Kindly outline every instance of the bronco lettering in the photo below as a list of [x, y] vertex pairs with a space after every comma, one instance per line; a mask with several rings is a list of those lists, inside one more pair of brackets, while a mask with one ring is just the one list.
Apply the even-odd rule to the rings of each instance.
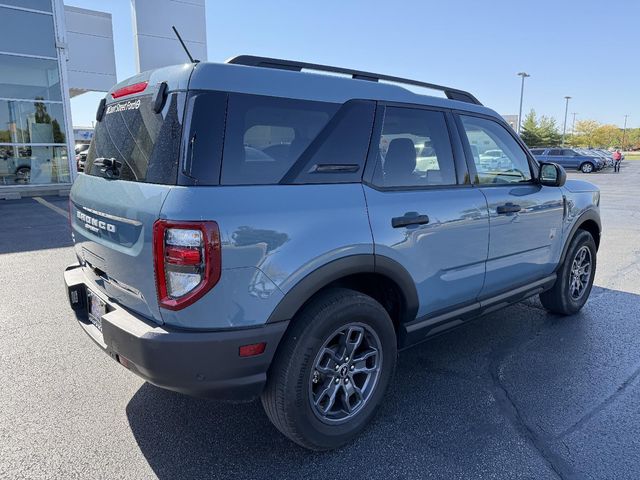
[[116, 226], [112, 224], [102, 221], [85, 214], [84, 212], [77, 211], [77, 218], [81, 221], [85, 223], [85, 228], [95, 232], [102, 230], [112, 233], [116, 233]]

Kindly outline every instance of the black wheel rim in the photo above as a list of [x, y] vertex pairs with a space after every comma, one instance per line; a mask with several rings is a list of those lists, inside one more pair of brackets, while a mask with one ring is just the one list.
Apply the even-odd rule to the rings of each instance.
[[590, 249], [586, 246], [582, 246], [576, 253], [572, 262], [570, 274], [569, 291], [572, 299], [577, 300], [581, 299], [585, 293], [589, 284], [592, 272], [592, 259]]
[[333, 424], [346, 422], [359, 413], [371, 398], [377, 384], [383, 362], [381, 345], [378, 336], [372, 328], [362, 323], [350, 323], [334, 331], [323, 344], [315, 358], [309, 381], [309, 397], [312, 411], [322, 422]]

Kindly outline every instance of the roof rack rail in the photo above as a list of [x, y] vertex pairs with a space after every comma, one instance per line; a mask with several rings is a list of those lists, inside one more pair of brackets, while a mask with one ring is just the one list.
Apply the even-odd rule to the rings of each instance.
[[332, 66], [280, 59], [248, 55], [241, 55], [227, 59], [226, 63], [249, 66], [270, 68], [297, 71], [302, 71], [303, 69], [343, 74], [348, 75], [355, 79], [377, 82], [381, 80], [395, 83], [411, 85], [442, 91], [450, 99], [480, 105], [482, 105], [480, 101], [470, 93], [462, 90], [415, 80], [361, 71]]

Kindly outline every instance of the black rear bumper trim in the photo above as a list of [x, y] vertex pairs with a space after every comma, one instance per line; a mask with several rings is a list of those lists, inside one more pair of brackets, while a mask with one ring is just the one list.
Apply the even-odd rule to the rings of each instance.
[[[220, 331], [189, 331], [173, 329], [158, 325], [131, 312], [116, 304], [107, 301], [108, 311], [102, 318], [102, 333], [87, 320], [86, 290], [81, 269], [75, 265], [67, 268], [64, 275], [68, 296], [76, 317], [83, 329], [107, 354], [147, 381], [159, 387], [194, 396], [242, 401], [254, 398], [262, 392], [267, 378], [267, 372], [280, 341], [289, 322], [278, 322], [255, 327]], [[239, 357], [239, 346], [266, 342], [266, 348], [263, 354], [245, 358]], [[75, 290], [75, 299], [82, 299], [74, 304], [71, 299]]]

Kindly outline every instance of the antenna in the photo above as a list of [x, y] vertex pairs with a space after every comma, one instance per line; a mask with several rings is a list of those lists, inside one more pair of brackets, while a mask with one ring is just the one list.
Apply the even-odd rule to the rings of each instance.
[[182, 46], [191, 62], [192, 63], [199, 63], [200, 61], [201, 60], [194, 59], [190, 53], [187, 47], [179, 33], [175, 26], [171, 26], [175, 34]]

